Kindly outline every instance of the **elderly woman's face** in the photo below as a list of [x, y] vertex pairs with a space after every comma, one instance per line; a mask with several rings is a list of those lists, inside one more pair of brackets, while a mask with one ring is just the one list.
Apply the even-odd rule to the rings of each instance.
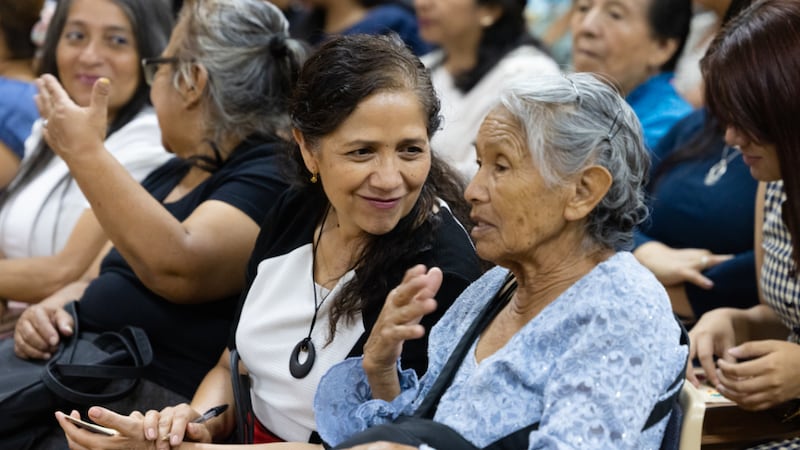
[[499, 107], [489, 113], [481, 126], [476, 142], [476, 147], [479, 170], [465, 191], [465, 197], [472, 205], [471, 217], [476, 224], [471, 232], [478, 254], [483, 258], [498, 264], [507, 265], [530, 259], [540, 252], [545, 252], [558, 238], [566, 224], [564, 213], [570, 187], [567, 183], [551, 188], [547, 187], [538, 169], [535, 165], [519, 123], [505, 108]]
[[620, 85], [623, 91], [627, 94], [649, 78], [659, 72], [661, 66], [669, 60], [677, 47], [675, 40], [662, 40], [655, 37], [647, 17], [651, 0], [577, 0], [574, 12], [571, 18], [571, 29], [573, 37], [573, 63], [576, 72], [594, 72], [609, 76]]

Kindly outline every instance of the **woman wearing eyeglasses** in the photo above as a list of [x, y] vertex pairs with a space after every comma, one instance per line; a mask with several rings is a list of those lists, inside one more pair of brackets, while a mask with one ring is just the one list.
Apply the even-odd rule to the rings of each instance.
[[[166, 0], [61, 0], [54, 14], [43, 51], [40, 72], [50, 74], [62, 83], [66, 94], [78, 105], [88, 106], [93, 82], [103, 76], [111, 81], [111, 90], [107, 111], [108, 120], [103, 131], [106, 153], [116, 159], [134, 179], [139, 181], [169, 158], [161, 144], [157, 121], [148, 99], [149, 89], [141, 77], [140, 57], [158, 55], [166, 45], [172, 25]], [[51, 146], [42, 136], [47, 116], [34, 123], [18, 173], [6, 190], [0, 193], [0, 298], [36, 303], [83, 275], [101, 250], [107, 238], [92, 216], [85, 199], [64, 161], [55, 154]], [[0, 316], [0, 330], [13, 326], [14, 314]], [[0, 303], [0, 315], [6, 309]]]
[[[95, 81], [88, 108], [73, 103], [53, 76], [44, 76], [39, 80], [44, 117], [49, 118], [44, 138], [65, 161], [92, 207], [96, 217], [114, 246], [102, 262], [99, 276], [90, 283], [80, 299], [80, 329], [101, 332], [131, 325], [143, 328], [153, 345], [154, 361], [144, 376], [145, 382], [128, 400], [114, 407], [121, 411], [157, 409], [189, 398], [225, 348], [239, 293], [244, 286], [245, 268], [264, 214], [286, 185], [279, 171], [289, 124], [287, 101], [303, 57], [303, 46], [288, 38], [286, 22], [278, 8], [261, 0], [199, 0], [186, 5], [162, 57], [142, 61], [148, 80], [152, 81], [151, 97], [159, 122], [164, 147], [177, 156], [157, 169], [140, 185], [102, 148], [110, 86], [104, 78]], [[15, 332], [17, 355], [29, 358], [47, 358], [60, 335], [69, 334], [73, 324], [59, 302], [45, 302], [26, 309]]]

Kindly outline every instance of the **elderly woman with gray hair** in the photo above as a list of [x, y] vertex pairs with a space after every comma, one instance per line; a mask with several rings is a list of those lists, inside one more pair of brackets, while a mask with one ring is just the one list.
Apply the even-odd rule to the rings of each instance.
[[[479, 256], [498, 265], [468, 287], [429, 334], [429, 370], [419, 382], [411, 371], [398, 371], [398, 356], [404, 341], [424, 334], [418, 320], [433, 309], [442, 274], [419, 266], [409, 271], [402, 283], [391, 292], [361, 358], [347, 360], [333, 367], [321, 381], [315, 402], [318, 431], [326, 442], [341, 449], [386, 438], [385, 424], [404, 416], [423, 416], [446, 426], [479, 449], [502, 439], [510, 439], [511, 448], [658, 448], [664, 436], [671, 401], [680, 389], [688, 348], [680, 343], [683, 331], [672, 315], [669, 299], [659, 281], [628, 252], [617, 250], [631, 243], [633, 228], [647, 216], [642, 189], [649, 163], [640, 125], [633, 111], [612, 87], [589, 74], [537, 78], [509, 89], [483, 122], [475, 143], [480, 169], [465, 191], [476, 225], [471, 232]], [[442, 447], [422, 436], [380, 448], [412, 448], [424, 444], [440, 448], [470, 448], [454, 444]]]
[[[141, 327], [151, 340], [155, 360], [145, 373], [143, 388], [118, 409], [159, 408], [190, 397], [225, 347], [240, 291], [244, 288], [246, 264], [259, 231], [259, 224], [272, 203], [288, 186], [280, 172], [289, 124], [287, 100], [304, 56], [304, 47], [288, 37], [286, 20], [275, 6], [260, 0], [199, 0], [187, 3], [161, 57], [142, 59], [145, 80], [152, 85], [151, 95], [160, 126], [164, 147], [177, 156], [154, 171], [140, 186], [103, 148], [109, 80], [101, 78], [95, 82], [90, 104], [83, 108], [72, 102], [56, 79], [45, 74], [40, 80], [40, 93], [49, 121], [43, 135], [51, 147], [65, 161], [114, 247], [101, 263], [100, 272], [81, 295], [78, 319], [81, 330], [97, 332], [116, 331], [127, 325]], [[72, 317], [63, 308], [64, 302], [46, 300], [25, 310], [15, 332], [16, 353], [22, 358], [49, 359], [61, 337], [73, 333]]]

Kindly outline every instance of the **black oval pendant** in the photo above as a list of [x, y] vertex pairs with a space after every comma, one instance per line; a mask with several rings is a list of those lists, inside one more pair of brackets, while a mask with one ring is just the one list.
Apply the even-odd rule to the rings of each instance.
[[[307, 337], [298, 343], [294, 348], [290, 356], [289, 367], [291, 375], [296, 378], [299, 379], [306, 377], [313, 367], [315, 360], [315, 349], [310, 337]], [[301, 363], [299, 358], [301, 352], [307, 352], [307, 357], [304, 362]]]

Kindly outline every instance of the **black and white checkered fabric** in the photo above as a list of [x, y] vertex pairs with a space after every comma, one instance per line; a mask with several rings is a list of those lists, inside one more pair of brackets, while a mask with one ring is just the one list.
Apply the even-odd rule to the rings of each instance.
[[773, 442], [759, 445], [755, 447], [750, 448], [749, 450], [800, 450], [800, 437], [777, 442]]
[[764, 209], [763, 242], [764, 258], [761, 270], [761, 285], [766, 303], [771, 306], [785, 325], [793, 331], [789, 339], [797, 344], [800, 333], [800, 280], [795, 276], [794, 263], [792, 259], [792, 244], [790, 234], [782, 219], [782, 205], [787, 200], [782, 181], [767, 183]]

